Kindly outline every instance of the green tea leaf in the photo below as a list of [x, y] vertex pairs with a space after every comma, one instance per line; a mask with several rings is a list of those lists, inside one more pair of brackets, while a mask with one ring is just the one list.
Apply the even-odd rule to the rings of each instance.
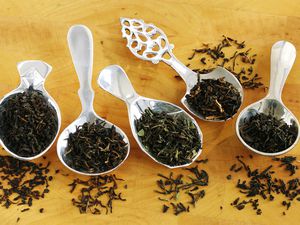
[[138, 131], [137, 135], [141, 137], [143, 137], [145, 134], [144, 130], [142, 129], [139, 131]]

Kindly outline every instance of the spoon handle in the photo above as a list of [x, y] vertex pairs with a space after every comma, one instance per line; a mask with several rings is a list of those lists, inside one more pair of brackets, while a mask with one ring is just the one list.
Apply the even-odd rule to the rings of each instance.
[[268, 96], [269, 98], [273, 98], [278, 100], [281, 101], [281, 96], [282, 90], [288, 75], [292, 67], [296, 57], [296, 50], [294, 46], [290, 43], [286, 41], [278, 41], [272, 46], [271, 55], [271, 74], [269, 91]]
[[78, 92], [82, 106], [82, 114], [87, 113], [94, 111], [93, 108], [94, 92], [91, 85], [92, 76], [93, 56], [93, 39], [91, 31], [87, 27], [83, 25], [73, 25], [69, 30], [67, 38], [70, 51], [75, 68], [80, 84], [80, 88]]
[[23, 61], [18, 63], [17, 66], [21, 79], [21, 86], [25, 88], [29, 88], [31, 86], [36, 89], [41, 89], [47, 76], [51, 71], [52, 67], [46, 63], [42, 61], [36, 60], [26, 60], [28, 61]]
[[182, 63], [171, 53], [170, 56], [172, 56], [168, 59], [165, 59], [164, 62], [173, 68], [180, 76], [185, 82], [188, 86], [188, 82], [189, 83], [187, 79], [192, 76], [191, 75], [191, 74], [195, 74], [196, 76], [196, 73], [194, 72], [189, 68]]
[[150, 61], [155, 64], [162, 61], [172, 67], [181, 77], [188, 84], [187, 79], [190, 74], [197, 74], [183, 64], [176, 58], [172, 52], [174, 45], [169, 43], [168, 39], [164, 32], [153, 24], [148, 24], [143, 21], [138, 19], [120, 18], [120, 20], [122, 27], [122, 36], [127, 39], [127, 46], [134, 55], [140, 59]]
[[122, 67], [121, 67], [117, 65], [110, 65], [102, 70], [99, 75], [98, 81], [98, 85], [103, 89], [120, 99], [126, 102], [128, 105], [139, 97], [137, 93], [135, 91], [128, 77]]

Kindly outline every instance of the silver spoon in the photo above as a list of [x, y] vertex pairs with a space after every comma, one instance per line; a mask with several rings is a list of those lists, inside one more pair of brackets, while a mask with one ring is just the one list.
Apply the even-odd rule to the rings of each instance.
[[201, 131], [195, 120], [187, 113], [181, 108], [171, 103], [163, 101], [148, 98], [140, 96], [136, 93], [124, 70], [120, 66], [116, 65], [112, 65], [105, 68], [100, 72], [98, 80], [98, 85], [102, 88], [107, 91], [111, 94], [124, 101], [127, 105], [129, 117], [130, 124], [133, 135], [141, 149], [150, 157], [156, 162], [169, 168], [175, 168], [184, 167], [190, 165], [200, 155], [202, 150], [202, 146], [200, 148], [197, 154], [193, 158], [192, 162], [185, 164], [177, 166], [171, 166], [158, 161], [158, 160], [151, 156], [141, 142], [138, 136], [134, 121], [140, 118], [145, 109], [149, 108], [156, 112], [166, 112], [169, 114], [179, 114], [190, 121], [196, 126], [201, 144], [202, 145], [203, 141], [203, 136]]
[[[174, 45], [169, 43], [167, 38], [163, 31], [152, 24], [146, 24], [143, 20], [124, 18], [120, 18], [122, 29], [122, 37], [127, 39], [127, 46], [134, 55], [140, 59], [150, 61], [155, 64], [162, 61], [172, 67], [180, 76], [184, 81], [186, 85], [186, 92], [184, 96], [181, 100], [182, 104], [194, 115], [201, 119], [207, 121], [222, 122], [226, 120], [216, 118], [210, 119], [205, 118], [203, 115], [191, 108], [187, 101], [185, 96], [190, 93], [191, 89], [198, 83], [198, 74], [187, 67], [176, 58], [172, 52]], [[227, 70], [222, 67], [218, 67], [209, 73], [200, 75], [200, 81], [203, 79], [216, 79], [224, 77], [226, 81], [230, 83], [239, 91], [241, 98], [241, 105], [242, 105], [244, 93], [241, 84], [235, 76]]]
[[6, 151], [14, 157], [21, 160], [32, 160], [37, 158], [41, 156], [47, 152], [50, 148], [54, 142], [59, 132], [61, 124], [61, 114], [58, 105], [45, 89], [44, 83], [49, 73], [51, 72], [52, 68], [50, 65], [42, 61], [36, 60], [30, 60], [26, 61], [18, 62], [17, 68], [20, 75], [21, 81], [19, 87], [4, 96], [0, 101], [0, 106], [4, 100], [17, 93], [21, 93], [27, 90], [31, 86], [36, 90], [41, 91], [42, 93], [48, 101], [48, 102], [55, 110], [57, 115], [58, 121], [58, 128], [55, 137], [51, 143], [40, 153], [34, 156], [30, 157], [23, 157], [18, 155], [9, 149], [3, 142], [0, 137], [0, 143]]
[[[281, 98], [282, 90], [288, 75], [291, 69], [296, 57], [296, 50], [294, 46], [290, 43], [286, 41], [278, 41], [272, 46], [271, 55], [271, 70], [270, 85], [268, 93], [266, 97], [250, 105], [243, 110], [239, 115], [236, 122], [236, 133], [240, 141], [249, 149], [256, 153], [267, 156], [273, 156], [283, 154], [289, 151], [296, 145], [298, 141], [300, 136], [299, 129], [299, 123], [297, 119], [287, 107], [283, 103]], [[281, 119], [289, 125], [293, 124], [297, 127], [298, 131], [298, 135], [295, 141], [291, 146], [286, 149], [279, 152], [273, 153], [268, 153], [262, 152], [248, 145], [243, 139], [241, 135], [239, 127], [243, 125], [244, 121], [258, 113], [263, 113], [269, 115], [273, 115], [276, 119]]]
[[[130, 145], [128, 139], [126, 135], [120, 128], [98, 116], [95, 112], [93, 107], [94, 93], [91, 86], [92, 73], [93, 57], [93, 40], [91, 31], [85, 26], [81, 25], [75, 25], [70, 28], [67, 36], [70, 51], [72, 58], [80, 84], [80, 88], [78, 92], [82, 106], [82, 111], [79, 117], [66, 128], [61, 134], [58, 140], [57, 145], [57, 153], [60, 160], [64, 166], [77, 173], [85, 175], [98, 175], [110, 172], [118, 167], [125, 161], [129, 154]], [[105, 121], [106, 124], [105, 127], [110, 127], [115, 126], [117, 132], [121, 134], [124, 139], [125, 143], [127, 143], [127, 154], [125, 158], [119, 165], [114, 168], [110, 170], [99, 173], [92, 173], [85, 171], [79, 171], [69, 166], [65, 161], [64, 153], [67, 146], [67, 140], [70, 133], [74, 133], [77, 127], [87, 122], [92, 123], [97, 120]]]

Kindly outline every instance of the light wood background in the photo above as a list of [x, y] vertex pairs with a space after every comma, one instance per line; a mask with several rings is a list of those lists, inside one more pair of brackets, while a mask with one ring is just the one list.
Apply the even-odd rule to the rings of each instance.
[[[174, 54], [185, 63], [192, 49], [200, 46], [202, 42], [216, 43], [223, 34], [245, 41], [258, 53], [257, 62], [257, 70], [263, 77], [263, 81], [267, 86], [269, 82], [270, 52], [272, 44], [279, 40], [289, 40], [300, 50], [300, 0], [287, 1], [275, 0], [230, 1], [226, 0], [207, 1], [203, 0], [156, 0], [146, 1], [134, 0], [128, 1], [108, 0], [82, 1], [42, 0], [15, 1], [0, 0], [0, 97], [17, 87], [19, 79], [15, 64], [20, 61], [30, 59], [42, 59], [54, 67], [46, 82], [46, 88], [56, 100], [62, 112], [62, 130], [79, 115], [81, 108], [77, 94], [78, 82], [67, 46], [66, 37], [68, 29], [73, 24], [85, 24], [92, 30], [94, 38], [94, 60], [93, 87], [95, 91], [95, 109], [98, 114], [121, 127], [129, 136], [131, 143], [131, 154], [125, 164], [117, 170], [116, 174], [126, 180], [129, 188], [123, 192], [128, 201], [117, 203], [114, 208], [114, 213], [110, 215], [82, 215], [71, 204], [72, 195], [67, 186], [77, 175], [70, 172], [70, 177], [56, 176], [50, 188], [50, 192], [45, 199], [35, 202], [30, 212], [20, 213], [19, 209], [13, 207], [8, 210], [0, 207], [0, 224], [7, 225], [16, 224], [17, 217], [22, 217], [18, 224], [38, 225], [83, 224], [127, 224], [152, 225], [167, 224], [236, 225], [299, 224], [300, 201], [293, 204], [286, 216], [282, 216], [283, 208], [279, 201], [262, 204], [263, 215], [257, 217], [254, 211], [248, 209], [238, 211], [230, 206], [230, 202], [235, 199], [237, 192], [233, 183], [226, 180], [229, 168], [235, 160], [235, 156], [239, 154], [248, 155], [250, 152], [244, 148], [235, 135], [235, 119], [224, 123], [210, 123], [197, 120], [204, 134], [204, 150], [201, 158], [209, 157], [209, 163], [203, 167], [210, 173], [210, 183], [207, 189], [207, 195], [190, 213], [177, 216], [161, 213], [161, 203], [154, 192], [157, 172], [168, 173], [168, 169], [156, 164], [140, 151], [131, 133], [125, 104], [102, 90], [95, 83], [101, 69], [110, 64], [119, 64], [125, 69], [138, 93], [148, 97], [166, 100], [178, 104], [185, 90], [184, 83], [174, 78], [175, 71], [163, 64], [156, 65], [136, 59], [126, 47], [126, 41], [121, 38], [119, 17], [136, 17], [155, 24], [164, 30], [170, 42], [175, 44]], [[300, 120], [300, 57], [298, 57], [286, 83], [283, 93], [283, 101]], [[245, 95], [244, 107], [261, 98], [266, 94], [263, 90], [257, 91], [248, 90]], [[53, 162], [51, 169], [63, 168], [56, 155], [56, 148], [54, 145], [46, 156]], [[255, 155], [252, 164], [264, 166], [270, 162], [269, 158]], [[290, 154], [300, 156], [300, 144]], [[41, 214], [37, 211], [41, 207], [45, 208], [45, 213]], [[218, 209], [222, 205], [224, 210]]]

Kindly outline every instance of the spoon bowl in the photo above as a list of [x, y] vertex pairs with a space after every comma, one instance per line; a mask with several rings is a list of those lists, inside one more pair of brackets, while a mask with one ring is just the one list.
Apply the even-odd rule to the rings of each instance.
[[[290, 43], [285, 41], [279, 41], [273, 45], [271, 55], [271, 79], [270, 84], [269, 91], [266, 97], [250, 105], [243, 110], [238, 117], [236, 123], [236, 133], [238, 137], [242, 144], [252, 151], [259, 154], [267, 156], [274, 156], [286, 153], [296, 146], [300, 136], [299, 129], [299, 123], [297, 119], [290, 110], [286, 107], [282, 101], [281, 96], [282, 90], [287, 77], [290, 71], [295, 60], [296, 54], [296, 50], [294, 46]], [[286, 149], [275, 153], [268, 153], [260, 151], [254, 148], [247, 144], [241, 135], [240, 129], [248, 119], [254, 116], [259, 113], [262, 113], [267, 115], [271, 115], [279, 120], [283, 120], [287, 125], [292, 125], [297, 127], [298, 133], [297, 137], [294, 143]]]
[[8, 98], [13, 95], [24, 92], [31, 86], [36, 90], [40, 91], [47, 100], [49, 104], [53, 107], [57, 115], [57, 131], [55, 136], [51, 143], [42, 151], [38, 154], [30, 157], [24, 157], [17, 154], [8, 148], [0, 138], [0, 143], [7, 152], [14, 157], [20, 160], [33, 160], [40, 157], [46, 153], [50, 149], [58, 135], [60, 129], [61, 123], [61, 115], [59, 107], [55, 101], [46, 90], [44, 84], [46, 78], [53, 68], [48, 64], [42, 61], [38, 60], [28, 60], [18, 63], [17, 68], [19, 72], [21, 80], [19, 87], [4, 96], [0, 101], [0, 105]]
[[[203, 136], [201, 131], [195, 120], [187, 113], [181, 108], [171, 103], [159, 100], [152, 99], [140, 96], [136, 93], [131, 84], [124, 70], [120, 66], [116, 65], [112, 65], [105, 68], [100, 72], [98, 80], [98, 85], [105, 90], [124, 101], [127, 105], [130, 125], [133, 135], [139, 146], [142, 150], [145, 153], [156, 162], [169, 168], [175, 168], [184, 167], [189, 165], [202, 153]], [[137, 133], [138, 133], [134, 121], [140, 118], [147, 108], [149, 108], [155, 112], [165, 112], [170, 115], [178, 114], [189, 121], [193, 123], [197, 129], [198, 133], [198, 137], [201, 142], [201, 146], [198, 150], [197, 154], [190, 163], [174, 166], [163, 163], [159, 161], [151, 155], [142, 143]]]
[[[198, 74], [187, 67], [176, 58], [172, 51], [175, 45], [170, 44], [164, 32], [153, 24], [146, 24], [143, 20], [124, 18], [119, 18], [122, 26], [122, 36], [127, 39], [127, 46], [136, 57], [143, 60], [150, 61], [155, 64], [162, 61], [173, 68], [180, 76], [184, 81], [186, 85], [186, 93], [181, 100], [182, 104], [195, 116], [206, 121], [219, 122], [223, 122], [232, 118], [234, 115], [226, 119], [218, 119], [220, 118], [207, 119], [198, 112], [193, 109], [188, 103], [185, 96], [190, 93], [191, 89], [198, 83]], [[241, 107], [244, 95], [242, 86], [237, 78], [227, 70], [222, 67], [218, 67], [211, 72], [206, 74], [200, 74], [200, 81], [203, 79], [218, 79], [224, 77], [224, 80], [232, 84], [238, 91], [241, 97]]]
[[[205, 74], [202, 74], [199, 76], [200, 82], [205, 79], [215, 79], [223, 78], [224, 76], [224, 80], [230, 83], [237, 89], [240, 94], [241, 98], [241, 104], [242, 106], [244, 96], [244, 92], [242, 86], [239, 81], [234, 75], [224, 68], [218, 66], [218, 67], [209, 73]], [[181, 102], [188, 110], [191, 113], [195, 116], [205, 121], [219, 122], [223, 122], [230, 119], [234, 117], [234, 115], [231, 117], [225, 120], [216, 118], [212, 119], [206, 119], [203, 115], [192, 108], [187, 101], [186, 97], [185, 96], [189, 94], [190, 94], [191, 89], [197, 84], [198, 80], [198, 74], [192, 71], [188, 71], [191, 73], [186, 77], [185, 82], [187, 87], [185, 95], [181, 100]]]
[[[127, 158], [129, 154], [130, 146], [129, 141], [126, 135], [120, 128], [100, 117], [96, 114], [93, 107], [94, 93], [91, 86], [92, 73], [93, 57], [93, 40], [91, 31], [85, 26], [81, 25], [74, 25], [69, 29], [68, 36], [68, 41], [69, 47], [74, 65], [77, 73], [80, 84], [80, 88], [78, 92], [81, 101], [82, 107], [82, 111], [78, 118], [67, 127], [61, 134], [58, 140], [57, 145], [57, 153], [59, 158], [63, 165], [72, 171], [79, 174], [92, 176], [97, 175], [108, 173], [114, 170], [123, 164]], [[127, 145], [127, 153], [125, 157], [122, 162], [115, 167], [109, 170], [97, 173], [92, 173], [85, 171], [80, 171], [73, 168], [66, 163], [65, 150], [68, 144], [68, 140], [70, 133], [74, 133], [78, 127], [86, 123], [93, 123], [97, 120], [104, 121], [105, 123], [104, 127], [107, 128], [114, 126], [116, 130], [121, 136]]]
[[[65, 167], [74, 172], [83, 175], [94, 176], [109, 173], [116, 169], [123, 164], [128, 157], [129, 156], [129, 152], [130, 146], [128, 138], [126, 135], [120, 128], [106, 120], [105, 120], [97, 115], [96, 114], [96, 113], [91, 112], [87, 114], [80, 114], [80, 116], [67, 127], [64, 129], [59, 138], [57, 144], [57, 153], [60, 160]], [[68, 142], [69, 134], [75, 132], [77, 127], [81, 126], [86, 123], [93, 123], [99, 120], [101, 121], [105, 121], [105, 128], [111, 128], [113, 125], [115, 128], [117, 133], [119, 133], [122, 137], [125, 143], [127, 143], [127, 152], [126, 156], [122, 162], [115, 167], [111, 169], [104, 172], [98, 173], [91, 173], [77, 170], [73, 168], [66, 163], [65, 152], [66, 146], [67, 148]]]

